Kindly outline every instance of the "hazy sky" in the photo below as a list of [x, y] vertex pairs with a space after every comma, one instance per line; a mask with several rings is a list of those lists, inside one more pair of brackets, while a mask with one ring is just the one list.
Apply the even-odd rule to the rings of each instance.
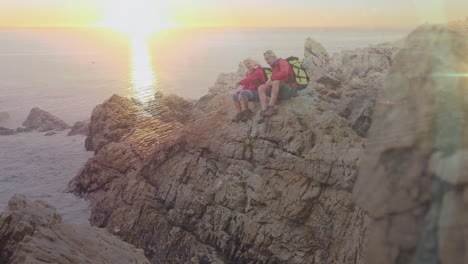
[[330, 27], [397, 27], [414, 26], [425, 22], [438, 23], [468, 17], [468, 0], [280, 0], [149, 0], [0, 0], [0, 26], [6, 27], [13, 26], [85, 26], [106, 23], [110, 21], [114, 23], [124, 23], [138, 19], [143, 23], [142, 18], [147, 23], [154, 23], [177, 24], [191, 26], [305, 26]]

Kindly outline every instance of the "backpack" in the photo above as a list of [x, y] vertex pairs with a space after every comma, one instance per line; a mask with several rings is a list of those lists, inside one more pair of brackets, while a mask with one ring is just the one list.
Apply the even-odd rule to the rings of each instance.
[[262, 67], [262, 68], [264, 75], [266, 81], [271, 80], [272, 73], [272, 69], [268, 67]]
[[287, 58], [286, 59], [286, 60], [290, 65], [294, 73], [295, 77], [295, 81], [298, 85], [296, 90], [301, 90], [306, 88], [310, 80], [310, 79], [306, 71], [306, 67], [303, 62], [302, 62], [296, 57], [291, 56]]

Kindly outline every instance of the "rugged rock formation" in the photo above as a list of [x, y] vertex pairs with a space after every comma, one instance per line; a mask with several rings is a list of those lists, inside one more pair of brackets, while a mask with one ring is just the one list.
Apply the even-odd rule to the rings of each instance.
[[16, 131], [14, 130], [2, 127], [0, 127], [0, 135], [12, 135], [16, 134]]
[[[110, 143], [124, 141], [131, 142], [139, 152], [146, 152], [160, 141], [171, 136], [174, 130], [181, 126], [181, 122], [172, 121], [168, 118], [163, 121], [161, 119], [153, 118], [151, 114], [145, 109], [130, 100], [116, 95], [114, 95], [102, 104], [97, 106], [93, 111], [89, 128], [89, 134], [85, 142], [85, 149], [92, 150], [97, 153], [104, 147]], [[172, 112], [166, 108], [164, 115], [171, 115], [176, 119], [177, 115], [182, 116], [181, 112]], [[186, 113], [187, 118], [192, 113]]]
[[30, 202], [21, 196], [15, 196], [8, 202], [8, 209], [0, 215], [0, 263], [30, 264], [45, 263], [67, 264], [100, 263], [114, 264], [118, 263], [125, 264], [131, 263], [138, 264], [145, 264], [150, 263], [143, 254], [143, 251], [121, 241], [104, 230], [92, 227], [85, 227], [61, 223], [61, 218], [51, 206], [41, 201]]
[[[191, 120], [184, 122], [163, 120], [156, 114], [154, 119], [133, 110], [137, 106], [129, 100], [114, 96], [94, 110], [87, 142], [91, 142], [97, 153], [70, 183], [69, 190], [90, 200], [93, 208], [91, 218], [92, 224], [106, 228], [132, 244], [143, 247], [153, 263], [361, 263], [367, 219], [364, 213], [354, 205], [351, 199], [351, 191], [357, 176], [356, 172], [364, 142], [337, 113], [320, 107], [318, 100], [310, 92], [281, 103], [278, 114], [259, 125], [255, 121], [239, 124], [229, 122], [235, 112], [230, 107], [230, 94], [235, 91], [234, 84], [243, 73], [222, 74], [208, 94], [190, 107]], [[167, 130], [143, 129], [153, 123]]]
[[71, 127], [71, 131], [67, 134], [68, 136], [81, 135], [87, 136], [89, 132], [89, 127], [90, 121], [78, 121]]
[[467, 97], [468, 79], [468, 34], [442, 26], [423, 26], [411, 34], [406, 40], [405, 46], [396, 56], [386, 82], [384, 92], [392, 103], [378, 105], [375, 111], [364, 158], [361, 163], [360, 174], [354, 192], [354, 196], [358, 204], [367, 211], [373, 220], [370, 232], [366, 263], [393, 264], [420, 264], [425, 263], [456, 264], [468, 263], [468, 236], [465, 231], [467, 215], [468, 149], [467, 135], [468, 105]]
[[328, 53], [325, 49], [320, 43], [316, 41], [311, 38], [307, 38], [305, 43], [305, 47], [304, 54], [306, 64], [309, 70], [308, 73], [312, 80], [315, 80], [319, 78], [323, 75], [328, 73], [329, 71], [330, 58]]
[[36, 130], [40, 132], [45, 132], [53, 130], [59, 131], [64, 130], [71, 127], [63, 121], [47, 112], [35, 107], [30, 112], [27, 119], [22, 123], [26, 130]]
[[388, 43], [350, 51], [345, 51], [329, 56], [323, 47], [317, 42], [311, 39], [307, 39], [305, 51], [305, 63], [310, 66], [308, 71], [311, 78], [310, 88], [318, 92], [321, 96], [321, 104], [323, 108], [335, 111], [348, 120], [348, 125], [353, 128], [358, 135], [365, 137], [372, 121], [373, 110], [377, 102], [383, 102], [387, 101], [380, 91], [383, 84], [384, 77], [392, 64], [393, 56], [397, 53], [398, 49], [393, 45]]

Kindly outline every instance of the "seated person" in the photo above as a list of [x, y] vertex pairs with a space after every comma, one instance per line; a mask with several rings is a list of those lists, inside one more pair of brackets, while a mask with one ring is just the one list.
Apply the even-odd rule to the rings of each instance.
[[[264, 85], [260, 86], [258, 90], [262, 109], [260, 114], [262, 118], [260, 124], [263, 120], [263, 118], [272, 116], [277, 110], [277, 106], [276, 106], [279, 94], [283, 99], [287, 98], [288, 99], [295, 93], [297, 86], [294, 73], [289, 63], [285, 60], [277, 57], [273, 51], [269, 50], [264, 53], [265, 61], [272, 67], [272, 71], [271, 80], [267, 81]], [[268, 94], [271, 94], [269, 101]]]
[[[252, 117], [253, 112], [249, 108], [249, 102], [255, 101], [259, 101], [258, 87], [262, 85], [266, 82], [265, 76], [261, 66], [250, 58], [244, 59], [244, 64], [247, 69], [246, 77], [242, 80], [236, 83], [236, 87], [240, 85], [243, 85], [242, 89], [233, 95], [232, 97], [237, 114], [232, 120], [233, 122], [246, 121]], [[244, 108], [243, 112], [242, 110], [241, 101]]]

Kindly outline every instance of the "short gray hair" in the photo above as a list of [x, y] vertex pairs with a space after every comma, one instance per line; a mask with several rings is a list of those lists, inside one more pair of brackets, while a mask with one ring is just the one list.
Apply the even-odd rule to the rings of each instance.
[[272, 50], [268, 50], [264, 52], [264, 56], [269, 55], [267, 56], [273, 57], [277, 57], [275, 53], [275, 52], [272, 51]]

